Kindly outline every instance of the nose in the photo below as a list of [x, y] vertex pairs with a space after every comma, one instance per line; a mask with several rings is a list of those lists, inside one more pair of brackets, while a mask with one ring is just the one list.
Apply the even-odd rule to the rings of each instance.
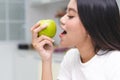
[[67, 15], [63, 15], [65, 16], [61, 17], [60, 22], [61, 25], [65, 25], [66, 20], [65, 17]]

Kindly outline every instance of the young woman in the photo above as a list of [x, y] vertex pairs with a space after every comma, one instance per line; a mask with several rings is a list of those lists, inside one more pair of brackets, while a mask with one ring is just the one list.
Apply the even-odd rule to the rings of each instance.
[[[60, 80], [120, 80], [120, 21], [119, 10], [117, 5], [116, 0], [70, 0], [70, 1], [67, 8], [66, 13], [61, 19], [61, 27], [63, 31], [60, 35], [61, 40], [60, 45], [64, 47], [73, 47], [66, 54], [61, 64], [61, 68], [57, 79]], [[41, 25], [37, 23], [31, 28], [32, 34], [32, 43], [35, 48], [39, 53], [42, 59], [42, 80], [52, 80], [52, 71], [51, 66], [52, 62], [53, 44], [54, 40], [48, 37], [43, 35], [43, 36], [38, 37], [38, 32], [47, 27], [47, 25], [41, 26]], [[46, 43], [49, 46], [45, 47]], [[40, 26], [42, 27], [37, 27]]]

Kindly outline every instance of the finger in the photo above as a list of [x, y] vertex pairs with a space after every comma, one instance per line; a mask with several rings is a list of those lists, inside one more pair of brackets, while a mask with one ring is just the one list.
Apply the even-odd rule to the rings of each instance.
[[42, 49], [43, 47], [45, 50], [49, 50], [53, 49], [53, 45], [51, 41], [47, 40], [45, 40], [41, 42]]
[[39, 41], [46, 40], [53, 42], [55, 41], [51, 38], [44, 35], [42, 35], [39, 37]]
[[37, 33], [46, 28], [47, 26], [47, 24], [43, 24], [45, 25], [41, 25], [33, 30], [36, 32]]
[[45, 24], [41, 26], [36, 28], [32, 31], [32, 34], [33, 38], [37, 38], [38, 36], [38, 32], [39, 32], [47, 27], [47, 25]]
[[39, 25], [40, 27], [40, 23], [39, 22], [37, 23], [31, 27], [31, 31], [38, 27]]

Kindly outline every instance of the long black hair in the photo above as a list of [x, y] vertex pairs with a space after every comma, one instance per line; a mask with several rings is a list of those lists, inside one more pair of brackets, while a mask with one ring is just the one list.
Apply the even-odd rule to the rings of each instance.
[[80, 18], [85, 28], [91, 37], [95, 46], [95, 49], [99, 49], [111, 51], [112, 50], [120, 50], [120, 19], [119, 10], [116, 0], [77, 0], [77, 4], [78, 12]]

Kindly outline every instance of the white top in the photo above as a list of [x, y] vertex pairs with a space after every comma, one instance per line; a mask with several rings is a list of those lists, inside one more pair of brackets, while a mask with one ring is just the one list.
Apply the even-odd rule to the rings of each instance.
[[98, 53], [99, 54], [107, 53], [103, 55], [95, 55], [92, 59], [85, 63], [82, 63], [80, 58], [80, 54], [78, 50], [79, 49], [74, 48], [76, 49], [70, 49], [66, 54], [64, 57], [64, 58], [61, 64], [61, 67], [57, 80], [120, 80], [120, 51], [111, 51], [109, 52], [100, 50]]

